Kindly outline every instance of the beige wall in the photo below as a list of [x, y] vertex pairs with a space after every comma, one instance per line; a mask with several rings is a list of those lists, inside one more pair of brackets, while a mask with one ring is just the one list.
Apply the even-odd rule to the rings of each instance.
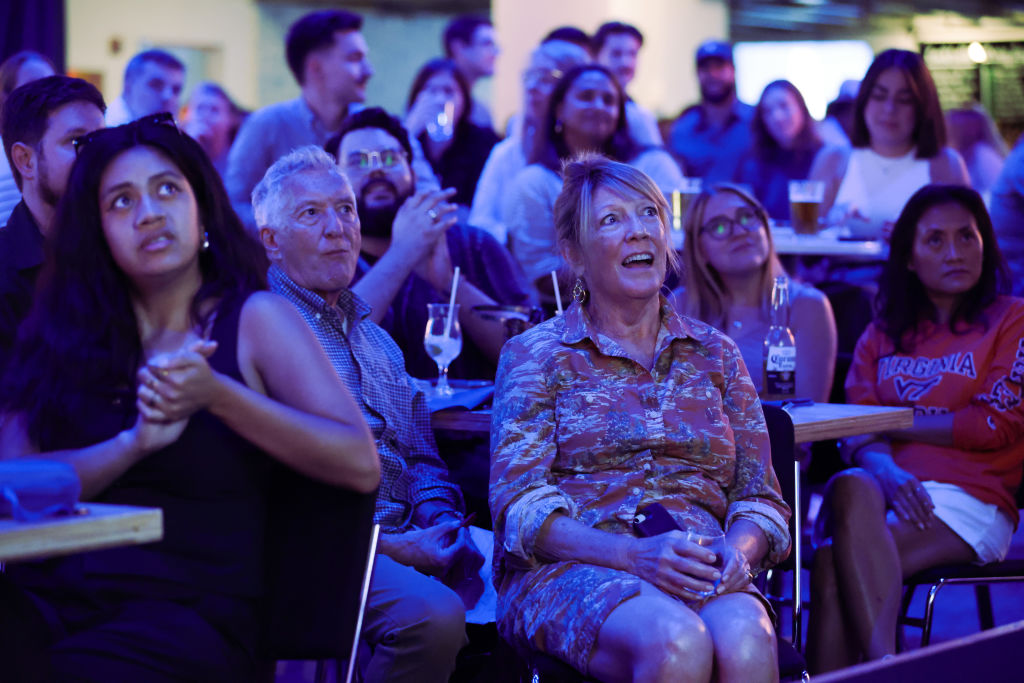
[[[258, 81], [256, 47], [257, 39], [257, 14], [253, 0], [175, 0], [167, 2], [154, 2], [135, 0], [66, 0], [67, 65], [69, 69], [99, 73], [103, 78], [103, 95], [109, 101], [121, 95], [124, 68], [131, 56], [141, 50], [156, 46], [168, 48], [192, 63], [205, 63], [208, 77], [224, 84], [232, 95], [246, 105], [255, 104]], [[187, 92], [200, 75], [191, 73], [185, 88]], [[114, 54], [109, 47], [114, 40], [120, 42], [120, 51]]]
[[629, 92], [640, 103], [660, 116], [675, 116], [686, 105], [699, 99], [693, 57], [696, 47], [705, 39], [726, 37], [728, 32], [728, 7], [720, 0], [492, 0], [492, 16], [503, 52], [499, 58], [498, 69], [493, 86], [493, 110], [496, 122], [502, 122], [520, 108], [521, 96], [520, 75], [529, 53], [544, 35], [557, 26], [571, 23], [591, 33], [605, 21], [618, 20], [636, 25], [645, 36], [637, 76]]
[[[69, 69], [102, 74], [104, 97], [110, 100], [120, 96], [124, 69], [132, 54], [153, 46], [165, 47], [185, 60], [190, 69], [186, 86], [186, 96], [195, 82], [207, 78], [220, 82], [245, 108], [256, 108], [296, 96], [299, 90], [286, 64], [284, 54], [284, 38], [290, 24], [309, 10], [326, 8], [324, 4], [259, 3], [255, 0], [173, 0], [157, 4], [148, 0], [67, 0], [67, 63]], [[414, 73], [426, 61], [441, 54], [441, 33], [451, 14], [432, 12], [388, 12], [359, 9], [365, 20], [363, 32], [370, 47], [370, 58], [377, 73], [368, 86], [368, 102], [401, 113]], [[489, 82], [478, 85], [477, 95], [488, 97]], [[109, 50], [112, 39], [120, 42], [122, 48], [116, 55]]]

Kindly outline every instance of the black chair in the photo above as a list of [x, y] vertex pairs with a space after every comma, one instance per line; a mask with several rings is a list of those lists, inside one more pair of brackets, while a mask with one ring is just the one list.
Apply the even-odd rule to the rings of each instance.
[[[763, 402], [762, 407], [767, 425], [771, 447], [773, 465], [783, 498], [792, 510], [789, 526], [793, 549], [787, 559], [767, 572], [759, 586], [777, 610], [788, 605], [791, 611], [791, 638], [789, 642], [777, 633], [780, 680], [809, 680], [806, 662], [802, 655], [802, 579], [801, 575], [802, 559], [802, 513], [800, 505], [800, 463], [796, 456], [794, 428], [791, 416], [778, 405]], [[780, 592], [773, 594], [767, 588], [780, 585], [779, 574], [784, 572], [792, 572], [793, 599], [785, 598]]]
[[[942, 589], [951, 585], [973, 585], [980, 630], [984, 631], [994, 628], [994, 621], [990, 585], [1004, 583], [1024, 583], [1024, 558], [1009, 558], [1003, 561], [985, 565], [963, 564], [946, 565], [923, 570], [904, 580], [904, 593], [902, 601], [899, 622], [900, 627], [910, 626], [922, 629], [921, 646], [926, 646], [930, 643], [935, 602]], [[908, 614], [916, 589], [928, 585], [928, 593], [923, 616], [917, 617]], [[1024, 508], [1024, 486], [1020, 486], [1016, 494], [1017, 508]]]
[[284, 466], [275, 466], [269, 505], [266, 556], [267, 587], [264, 608], [261, 655], [264, 660], [318, 660], [316, 676], [318, 682], [326, 679], [326, 661], [337, 661], [337, 681], [350, 681], [355, 670], [354, 666], [376, 548], [378, 528], [373, 522], [376, 493], [362, 494], [312, 480]]

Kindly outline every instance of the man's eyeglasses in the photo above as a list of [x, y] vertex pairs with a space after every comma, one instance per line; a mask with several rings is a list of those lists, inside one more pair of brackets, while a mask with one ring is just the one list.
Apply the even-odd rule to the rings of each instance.
[[98, 136], [107, 134], [111, 131], [121, 128], [132, 130], [136, 130], [143, 127], [156, 126], [169, 126], [180, 132], [174, 119], [173, 115], [169, 112], [161, 112], [141, 118], [119, 127], [113, 129], [109, 128], [101, 128], [84, 135], [76, 137], [72, 141], [76, 156], [80, 153], [83, 148], [95, 140]]
[[737, 233], [737, 228], [741, 228], [745, 232], [752, 232], [761, 228], [763, 223], [757, 211], [749, 207], [743, 207], [736, 210], [734, 218], [722, 215], [713, 218], [705, 223], [700, 230], [701, 234], [706, 234], [713, 239], [720, 240], [725, 240]]
[[359, 150], [348, 155], [345, 161], [346, 166], [353, 169], [368, 170], [378, 166], [385, 169], [389, 169], [397, 165], [405, 156], [404, 152], [396, 150]]

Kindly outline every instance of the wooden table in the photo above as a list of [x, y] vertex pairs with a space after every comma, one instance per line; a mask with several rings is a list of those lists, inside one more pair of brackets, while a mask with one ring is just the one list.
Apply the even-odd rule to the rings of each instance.
[[890, 430], [909, 428], [913, 426], [913, 409], [844, 404], [816, 403], [811, 405], [791, 407], [787, 409], [794, 423], [795, 441], [800, 443], [838, 439], [851, 436]]
[[[855, 435], [888, 430], [908, 428], [913, 425], [913, 410], [909, 408], [897, 408], [840, 404], [819, 403], [807, 406], [790, 407], [788, 411], [793, 419], [795, 431], [795, 439], [798, 443], [837, 439]], [[450, 409], [432, 413], [432, 428], [468, 432], [489, 433], [491, 413], [490, 409], [472, 411]]]
[[20, 522], [9, 519], [0, 520], [0, 562], [8, 562], [37, 559], [126, 545], [146, 543], [160, 540], [163, 536], [162, 509], [90, 503], [79, 504], [80, 514], [48, 518], [32, 522]]
[[777, 253], [781, 254], [815, 256], [838, 256], [869, 260], [886, 260], [888, 252], [887, 244], [878, 240], [841, 240], [834, 236], [796, 234], [791, 231], [773, 231], [773, 242]]

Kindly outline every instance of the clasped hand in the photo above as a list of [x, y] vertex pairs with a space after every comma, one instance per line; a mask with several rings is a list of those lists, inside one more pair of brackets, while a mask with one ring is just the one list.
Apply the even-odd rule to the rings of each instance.
[[205, 340], [195, 340], [177, 351], [152, 357], [137, 373], [138, 384], [137, 404], [140, 415], [150, 422], [171, 423], [186, 419], [199, 410], [209, 407], [214, 399], [218, 386], [217, 377], [207, 361], [217, 348], [217, 343]]
[[746, 556], [726, 539], [723, 552], [724, 565], [720, 572], [714, 565], [717, 558], [716, 553], [690, 539], [685, 531], [675, 530], [652, 537], [635, 539], [631, 556], [634, 574], [670, 594], [689, 600], [700, 600], [715, 594], [721, 594], [738, 590], [750, 582], [749, 564]]
[[398, 562], [415, 568], [422, 573], [444, 579], [447, 584], [447, 578], [479, 570], [484, 558], [473, 542], [468, 529], [464, 527], [461, 519], [451, 519], [423, 529], [414, 529], [403, 533], [390, 535], [390, 556]]

